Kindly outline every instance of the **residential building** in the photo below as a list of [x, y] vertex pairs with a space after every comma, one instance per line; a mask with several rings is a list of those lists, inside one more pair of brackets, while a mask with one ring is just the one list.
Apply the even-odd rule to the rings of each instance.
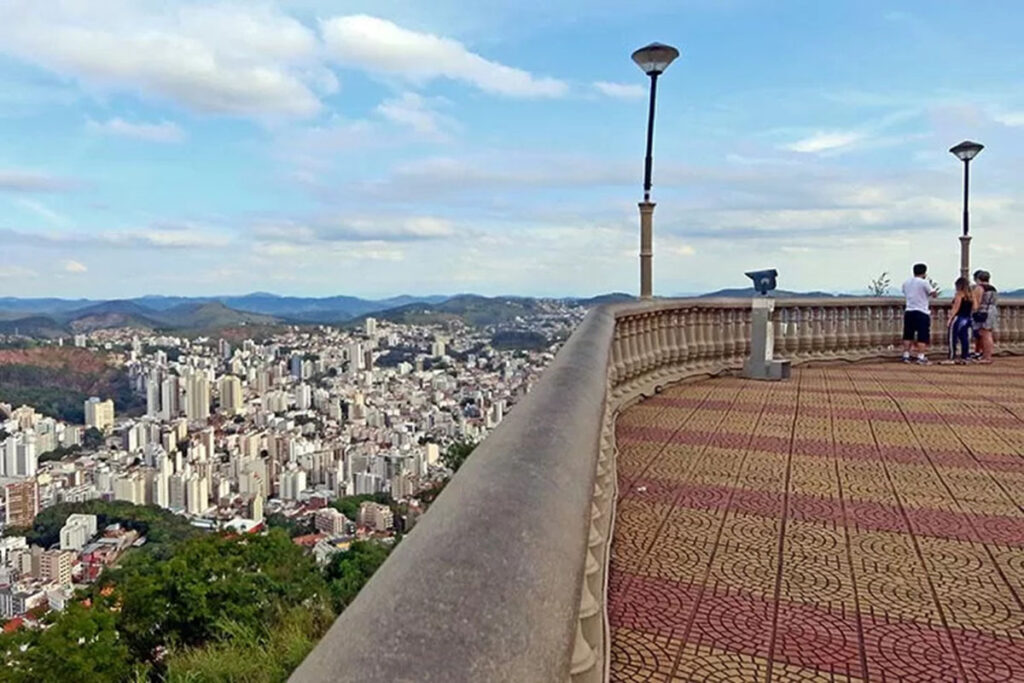
[[38, 485], [34, 478], [24, 481], [5, 485], [5, 522], [7, 526], [20, 527], [30, 527], [39, 511], [39, 504]]
[[350, 523], [344, 514], [333, 508], [328, 507], [317, 511], [314, 516], [314, 525], [317, 531], [334, 536], [345, 534]]
[[97, 519], [96, 515], [76, 513], [69, 515], [60, 532], [60, 550], [81, 550], [91, 538], [97, 534]]
[[93, 427], [105, 433], [109, 432], [113, 428], [115, 414], [113, 401], [109, 399], [101, 401], [98, 397], [91, 397], [84, 403], [85, 421], [86, 427]]

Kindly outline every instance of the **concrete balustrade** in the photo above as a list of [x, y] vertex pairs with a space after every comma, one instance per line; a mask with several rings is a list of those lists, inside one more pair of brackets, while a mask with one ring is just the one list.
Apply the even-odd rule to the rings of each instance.
[[[425, 681], [570, 681], [574, 683], [604, 683], [608, 673], [609, 637], [604, 608], [616, 495], [614, 426], [618, 411], [676, 381], [739, 370], [750, 348], [750, 300], [685, 299], [602, 306], [592, 311], [573, 334], [531, 393], [476, 450], [415, 530], [410, 533], [291, 678], [295, 683]], [[775, 356], [795, 363], [856, 361], [899, 355], [903, 315], [903, 300], [888, 298], [776, 300], [774, 323]], [[1024, 299], [999, 302], [997, 352], [1024, 353]], [[933, 308], [933, 352], [944, 352], [950, 301], [936, 301]]]

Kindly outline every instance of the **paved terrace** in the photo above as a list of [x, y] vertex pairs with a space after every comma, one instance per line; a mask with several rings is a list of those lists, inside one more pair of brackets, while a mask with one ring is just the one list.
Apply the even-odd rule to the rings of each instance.
[[730, 377], [677, 385], [624, 411], [616, 421], [619, 491], [609, 578], [610, 676], [612, 681], [1024, 681], [1024, 359], [1001, 359], [991, 366], [917, 368], [891, 362], [798, 369], [787, 383], [757, 383]]

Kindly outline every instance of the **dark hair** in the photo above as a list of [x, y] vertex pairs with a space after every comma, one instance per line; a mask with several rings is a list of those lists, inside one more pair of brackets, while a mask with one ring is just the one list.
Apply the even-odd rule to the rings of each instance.
[[984, 282], [986, 283], [990, 281], [990, 272], [983, 270], [977, 270], [974, 274], [974, 278], [980, 282]]
[[915, 276], [921, 276], [927, 274], [927, 268], [926, 264], [922, 263], [918, 263], [913, 266], [913, 272]]
[[966, 293], [970, 291], [970, 281], [965, 277], [959, 277], [955, 282], [955, 287], [956, 291], [960, 291]]

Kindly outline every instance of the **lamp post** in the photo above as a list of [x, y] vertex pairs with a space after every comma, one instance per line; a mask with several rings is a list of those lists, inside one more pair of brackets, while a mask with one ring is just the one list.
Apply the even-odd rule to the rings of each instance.
[[961, 277], [969, 278], [970, 268], [970, 246], [968, 200], [969, 194], [969, 163], [984, 148], [982, 144], [970, 141], [963, 141], [948, 150], [964, 163], [964, 181], [962, 234], [960, 238], [961, 246]]
[[656, 94], [658, 78], [679, 55], [679, 51], [673, 47], [658, 43], [652, 43], [635, 51], [632, 55], [632, 59], [651, 79], [644, 177], [644, 199], [639, 205], [641, 226], [640, 245], [640, 299], [648, 299], [652, 298], [652, 270], [653, 244], [652, 227], [654, 204], [650, 200], [652, 169], [652, 152]]

